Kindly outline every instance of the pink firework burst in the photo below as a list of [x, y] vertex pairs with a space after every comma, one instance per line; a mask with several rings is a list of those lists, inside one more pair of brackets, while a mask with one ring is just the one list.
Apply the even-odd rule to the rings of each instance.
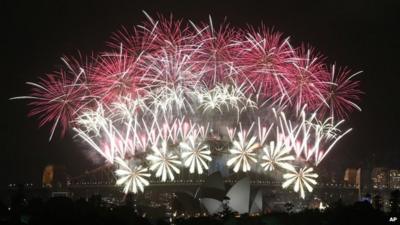
[[129, 95], [134, 96], [139, 95], [141, 91], [139, 82], [141, 77], [142, 71], [138, 68], [141, 61], [141, 56], [136, 57], [128, 56], [126, 52], [123, 52], [121, 46], [120, 52], [110, 53], [106, 53], [101, 57], [96, 60], [97, 64], [90, 69], [89, 76], [89, 82], [88, 86], [90, 89], [93, 96], [103, 102], [111, 102], [119, 98], [119, 96], [125, 96]]
[[284, 39], [282, 38], [282, 34], [270, 31], [262, 27], [258, 32], [253, 29], [245, 36], [244, 40], [237, 42], [237, 46], [235, 49], [235, 55], [234, 62], [238, 69], [243, 74], [242, 78], [249, 81], [266, 96], [273, 98], [280, 98], [288, 95], [285, 87], [289, 82], [287, 75], [287, 67], [292, 65], [297, 59], [291, 46], [288, 41], [288, 38]]
[[[109, 44], [111, 50], [93, 57], [86, 58], [82, 66], [78, 59], [64, 59], [66, 67], [61, 72], [42, 78], [39, 83], [28, 83], [33, 86], [32, 95], [19, 97], [29, 99], [33, 108], [30, 114], [39, 116], [41, 126], [52, 122], [51, 139], [56, 128], [61, 126], [63, 136], [68, 127], [82, 108], [90, 110], [101, 104], [105, 108], [112, 108], [113, 103], [125, 103], [120, 99], [141, 100], [148, 110], [162, 112], [163, 116], [168, 115], [173, 119], [177, 116], [198, 115], [199, 104], [209, 104], [211, 108], [218, 108], [219, 102], [232, 105], [247, 98], [243, 108], [243, 112], [258, 102], [260, 106], [284, 108], [298, 112], [306, 106], [307, 113], [318, 111], [321, 116], [346, 117], [351, 110], [359, 108], [357, 104], [361, 94], [359, 82], [353, 80], [353, 76], [347, 69], [336, 71], [333, 67], [330, 75], [323, 57], [305, 46], [296, 49], [291, 46], [288, 38], [284, 38], [281, 33], [270, 31], [263, 26], [259, 29], [235, 29], [224, 23], [215, 27], [211, 20], [198, 26], [191, 22], [185, 23], [181, 20], [159, 16], [156, 20], [146, 14], [147, 21], [129, 30], [124, 28], [113, 35]], [[214, 95], [209, 93], [218, 86], [241, 89], [244, 95], [240, 97], [230, 94], [229, 90]], [[99, 104], [88, 104], [96, 100]], [[201, 99], [199, 93], [205, 94]], [[153, 112], [149, 114], [162, 115]]]
[[89, 100], [87, 97], [87, 89], [82, 83], [81, 77], [82, 73], [72, 76], [64, 70], [59, 71], [39, 79], [41, 80], [37, 83], [28, 82], [33, 88], [30, 96], [23, 96], [17, 98], [26, 99], [31, 99], [31, 103], [28, 104], [32, 106], [29, 116], [39, 116], [39, 126], [42, 126], [46, 124], [53, 124], [50, 133], [50, 141], [57, 127], [61, 127], [61, 136], [64, 136], [66, 131], [69, 127], [69, 123], [73, 121], [76, 117], [77, 113]]
[[196, 46], [190, 46], [193, 37], [192, 32], [187, 24], [186, 24], [181, 20], [175, 20], [171, 14], [169, 18], [159, 15], [156, 21], [147, 14], [145, 13], [148, 19], [148, 21], [144, 23], [142, 27], [146, 30], [154, 33], [153, 44], [159, 48], [156, 49], [164, 49], [168, 51], [173, 51], [185, 49], [185, 50], [189, 50], [192, 48], [196, 48]]
[[117, 51], [120, 51], [121, 45], [124, 52], [129, 53], [127, 54], [134, 57], [138, 57], [145, 52], [153, 52], [158, 50], [158, 46], [154, 44], [154, 40], [157, 36], [154, 29], [150, 30], [144, 27], [134, 27], [130, 30], [124, 27], [120, 31], [116, 32], [112, 35], [111, 39], [108, 43], [108, 45]]
[[229, 27], [229, 25], [224, 23], [216, 29], [214, 27], [211, 18], [209, 24], [203, 24], [199, 27], [193, 24], [192, 24], [196, 31], [194, 42], [199, 44], [201, 46], [195, 59], [202, 62], [208, 69], [201, 80], [210, 87], [212, 87], [216, 84], [222, 82], [227, 79], [231, 79], [233, 75], [238, 74], [233, 64], [233, 58], [232, 51], [235, 46], [233, 40], [239, 39], [239, 32]]
[[347, 118], [349, 113], [355, 109], [361, 111], [361, 108], [357, 105], [360, 100], [360, 96], [364, 93], [360, 89], [360, 81], [352, 79], [356, 76], [362, 72], [352, 73], [348, 68], [340, 69], [336, 69], [335, 65], [332, 65], [330, 73], [330, 82], [326, 86], [324, 93], [325, 100], [329, 107], [321, 104], [319, 111], [321, 115], [328, 115], [334, 118]]
[[322, 104], [326, 104], [323, 92], [326, 87], [329, 76], [329, 73], [326, 69], [323, 56], [317, 53], [311, 48], [302, 47], [295, 51], [298, 58], [292, 65], [287, 67], [287, 75], [289, 80], [286, 84], [286, 89], [289, 97], [288, 100], [295, 108], [297, 112], [305, 105], [310, 109], [315, 109]]
[[156, 89], [159, 90], [164, 88], [177, 89], [186, 89], [190, 90], [197, 86], [199, 82], [205, 71], [201, 70], [198, 62], [192, 60], [192, 55], [196, 53], [191, 51], [191, 54], [185, 54], [183, 50], [171, 51], [165, 50], [156, 55], [146, 55], [144, 66], [146, 71], [143, 76], [141, 81], [146, 88], [152, 90]]

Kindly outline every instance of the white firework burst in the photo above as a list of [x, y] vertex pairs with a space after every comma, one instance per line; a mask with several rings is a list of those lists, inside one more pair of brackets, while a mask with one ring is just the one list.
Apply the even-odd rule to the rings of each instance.
[[199, 97], [198, 98], [200, 103], [200, 107], [204, 113], [210, 111], [217, 110], [222, 114], [224, 109], [229, 111], [233, 109], [239, 114], [244, 111], [248, 108], [257, 108], [257, 104], [251, 98], [251, 94], [246, 94], [246, 89], [245, 91], [243, 85], [239, 86], [235, 85], [217, 85], [211, 90], [206, 91], [202, 90], [195, 94]]
[[[343, 120], [338, 121], [340, 122], [336, 122], [333, 117], [330, 117], [324, 120], [320, 120], [316, 118], [311, 125], [314, 129], [315, 130], [317, 135], [318, 135], [322, 138], [326, 138], [328, 140], [333, 140], [337, 138], [342, 132], [339, 128], [339, 126], [345, 121]], [[309, 123], [311, 122], [307, 121], [305, 121]]]
[[150, 54], [145, 56], [145, 63], [146, 72], [141, 79], [145, 86], [148, 93], [149, 107], [153, 113], [157, 115], [168, 116], [174, 114], [180, 114], [193, 112], [191, 100], [193, 90], [202, 86], [200, 79], [206, 71], [201, 70], [197, 70], [197, 63], [192, 60], [192, 55], [196, 54], [197, 50], [192, 48], [189, 55], [187, 50], [179, 49], [172, 51], [168, 51], [163, 48], [157, 56]]
[[132, 96], [128, 95], [126, 96], [122, 96], [116, 101], [112, 103], [112, 108], [111, 112], [112, 112], [111, 118], [112, 118], [116, 121], [132, 121], [133, 117], [134, 119], [139, 112], [148, 112], [149, 110], [146, 105], [145, 103], [145, 99], [143, 97], [139, 97], [133, 98]]
[[199, 91], [196, 94], [198, 97], [200, 104], [199, 108], [202, 108], [204, 113], [208, 111], [218, 110], [221, 114], [222, 112], [221, 104], [220, 99], [220, 97], [217, 92], [218, 86], [213, 89], [214, 90], [208, 91], [209, 90], [203, 91]]
[[98, 106], [96, 110], [89, 109], [84, 111], [79, 115], [75, 121], [77, 125], [81, 128], [81, 130], [88, 134], [91, 133], [95, 134], [96, 136], [100, 135], [101, 126], [102, 127], [103, 127], [108, 123], [105, 114], [105, 112], [102, 105], [98, 103]]
[[135, 166], [132, 168], [127, 164], [129, 163], [125, 161], [120, 158], [118, 158], [114, 161], [119, 165], [119, 168], [115, 172], [118, 178], [116, 182], [117, 185], [119, 186], [123, 185], [124, 187], [123, 192], [125, 193], [132, 192], [136, 194], [139, 189], [142, 193], [144, 190], [144, 186], [148, 186], [149, 184], [148, 180], [146, 178], [150, 177], [150, 173], [148, 173], [148, 169], [141, 166]]
[[291, 148], [286, 145], [278, 138], [276, 145], [274, 141], [271, 141], [269, 145], [265, 146], [263, 149], [265, 153], [265, 155], [261, 158], [265, 161], [260, 165], [264, 168], [265, 171], [272, 171], [276, 169], [276, 167], [279, 167], [288, 170], [293, 171], [294, 167], [291, 163], [295, 158], [294, 156], [289, 154], [291, 150]]
[[179, 87], [175, 87], [173, 88], [164, 88], [161, 90], [157, 90], [157, 92], [152, 92], [149, 96], [149, 103], [152, 109], [156, 115], [160, 114], [165, 117], [170, 114], [175, 115], [175, 114], [182, 115], [188, 113], [194, 113], [193, 102], [193, 92], [189, 91], [190, 90], [185, 90]]
[[207, 170], [208, 168], [207, 162], [211, 161], [212, 158], [210, 157], [211, 151], [210, 151], [208, 146], [200, 142], [196, 143], [195, 138], [191, 137], [189, 137], [187, 144], [186, 142], [182, 142], [181, 141], [180, 146], [182, 150], [182, 154], [181, 155], [184, 160], [184, 166], [190, 168], [189, 171], [190, 173], [194, 173], [197, 168], [197, 174], [202, 174], [203, 170]]
[[305, 187], [308, 191], [312, 193], [313, 189], [312, 185], [316, 185], [317, 183], [315, 179], [318, 178], [318, 174], [314, 173], [314, 170], [311, 166], [310, 168], [304, 167], [305, 168], [300, 168], [299, 171], [293, 170], [292, 170], [287, 173], [283, 175], [283, 177], [286, 181], [281, 186], [285, 189], [291, 185], [292, 184], [294, 184], [293, 189], [296, 193], [300, 191], [300, 195], [304, 200], [305, 196]]
[[180, 174], [180, 168], [176, 167], [182, 163], [178, 160], [178, 156], [175, 155], [171, 152], [167, 152], [167, 144], [164, 140], [162, 143], [162, 147], [160, 148], [159, 149], [156, 145], [151, 148], [154, 153], [154, 154], [147, 156], [147, 161], [148, 159], [151, 163], [150, 170], [153, 171], [157, 170], [156, 171], [155, 177], [161, 177], [161, 181], [165, 181], [169, 178], [172, 182], [174, 179], [174, 173]]
[[235, 165], [233, 169], [234, 172], [238, 172], [241, 166], [242, 166], [242, 171], [245, 172], [250, 171], [251, 167], [250, 163], [251, 161], [255, 163], [257, 162], [257, 161], [256, 157], [255, 159], [256, 153], [253, 152], [261, 146], [256, 142], [256, 138], [255, 136], [251, 137], [249, 141], [246, 140], [246, 137], [245, 132], [239, 132], [238, 135], [238, 140], [234, 140], [233, 143], [233, 147], [228, 151], [233, 155], [234, 155], [232, 158], [227, 161], [227, 166]]

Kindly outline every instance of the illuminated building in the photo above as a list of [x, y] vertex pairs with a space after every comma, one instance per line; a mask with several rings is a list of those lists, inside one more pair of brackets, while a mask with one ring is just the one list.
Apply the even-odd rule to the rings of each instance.
[[361, 170], [359, 167], [358, 169], [354, 168], [347, 168], [345, 171], [344, 179], [344, 183], [348, 185], [351, 185], [355, 187], [360, 187]]
[[371, 174], [372, 186], [375, 189], [384, 189], [388, 188], [388, 172], [387, 168], [380, 167], [376, 167], [375, 169], [374, 167]]
[[400, 170], [396, 169], [391, 169], [389, 172], [389, 188], [392, 189], [400, 189]]
[[43, 187], [56, 188], [60, 188], [66, 186], [67, 182], [67, 176], [66, 172], [65, 167], [61, 166], [51, 165], [47, 165], [44, 169], [42, 175], [42, 185]]

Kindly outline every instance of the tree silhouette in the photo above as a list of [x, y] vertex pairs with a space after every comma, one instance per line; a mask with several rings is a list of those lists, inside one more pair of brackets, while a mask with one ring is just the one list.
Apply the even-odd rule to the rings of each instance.
[[381, 211], [383, 206], [382, 201], [382, 197], [378, 194], [374, 196], [373, 201], [373, 207], [377, 210]]
[[285, 209], [287, 213], [289, 213], [293, 210], [294, 206], [291, 202], [288, 202], [284, 204]]

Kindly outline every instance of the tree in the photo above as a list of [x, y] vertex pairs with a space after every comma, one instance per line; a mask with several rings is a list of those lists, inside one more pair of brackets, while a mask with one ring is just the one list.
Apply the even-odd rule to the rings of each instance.
[[234, 216], [234, 213], [230, 207], [229, 208], [229, 204], [230, 198], [226, 196], [225, 196], [222, 202], [222, 211], [216, 215], [218, 215], [218, 217], [226, 219], [232, 216], [233, 214]]
[[373, 199], [373, 206], [376, 210], [381, 211], [383, 206], [382, 201], [382, 197], [378, 194], [379, 195], [375, 195]]
[[287, 213], [289, 213], [293, 210], [294, 206], [291, 202], [288, 202], [284, 204], [285, 210], [286, 208]]

